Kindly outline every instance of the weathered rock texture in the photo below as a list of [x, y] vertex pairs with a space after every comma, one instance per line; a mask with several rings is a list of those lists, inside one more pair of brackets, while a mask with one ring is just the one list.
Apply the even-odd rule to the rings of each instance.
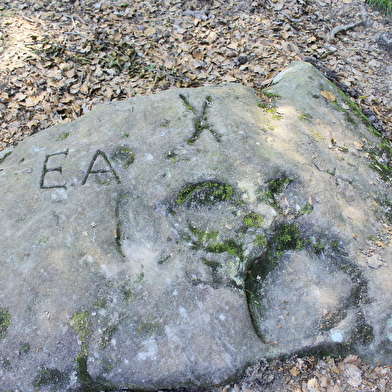
[[251, 89], [236, 85], [169, 91], [106, 105], [73, 122], [49, 129], [24, 140], [0, 164], [0, 220], [3, 228], [0, 243], [0, 377], [2, 389], [88, 391], [126, 387], [144, 389], [220, 383], [236, 375], [248, 364], [266, 357], [313, 351], [329, 353], [357, 352], [368, 360], [392, 363], [392, 276], [389, 237], [391, 198], [388, 169], [382, 162], [391, 151], [387, 142], [374, 135], [351, 102], [308, 63], [293, 63], [260, 98]]

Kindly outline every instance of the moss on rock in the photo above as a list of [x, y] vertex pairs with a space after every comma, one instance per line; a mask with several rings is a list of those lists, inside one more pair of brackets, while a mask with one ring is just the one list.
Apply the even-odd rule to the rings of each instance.
[[252, 212], [245, 215], [242, 220], [244, 224], [247, 228], [261, 228], [263, 224], [263, 218], [261, 215], [254, 212]]
[[11, 323], [11, 316], [9, 312], [7, 307], [1, 307], [0, 310], [0, 339], [4, 338], [6, 334], [7, 330]]
[[218, 182], [212, 181], [207, 181], [194, 184], [189, 184], [177, 195], [176, 202], [179, 205], [184, 203], [189, 200], [194, 202], [200, 205], [210, 204], [214, 204], [221, 201], [230, 201], [234, 194], [234, 189], [230, 185]]

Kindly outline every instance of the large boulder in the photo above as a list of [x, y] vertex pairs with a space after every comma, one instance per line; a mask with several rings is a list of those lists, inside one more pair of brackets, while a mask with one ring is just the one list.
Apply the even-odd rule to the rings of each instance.
[[124, 388], [147, 389], [216, 384], [237, 376], [247, 365], [261, 359], [316, 351], [327, 354], [357, 353], [369, 361], [392, 362], [392, 326], [391, 193], [387, 161], [391, 156], [390, 144], [376, 135], [353, 103], [310, 65], [299, 62], [288, 67], [263, 94], [236, 84], [194, 89], [176, 89], [101, 106], [78, 120], [43, 131], [26, 139], [12, 151], [2, 152], [0, 169], [0, 221], [2, 226], [0, 244], [0, 388], [28, 391], [94, 391]]

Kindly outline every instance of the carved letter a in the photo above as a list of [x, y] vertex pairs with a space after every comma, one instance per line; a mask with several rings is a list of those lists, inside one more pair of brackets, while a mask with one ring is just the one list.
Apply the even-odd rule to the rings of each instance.
[[[83, 186], [86, 182], [90, 174], [107, 173], [111, 172], [116, 180], [116, 181], [119, 185], [121, 182], [117, 174], [113, 168], [109, 160], [104, 152], [100, 150], [97, 150], [92, 159], [89, 165], [88, 169], [82, 183]], [[98, 157], [99, 156], [100, 156], [105, 160], [108, 167], [107, 169], [103, 169], [93, 170], [93, 168], [94, 164]]]

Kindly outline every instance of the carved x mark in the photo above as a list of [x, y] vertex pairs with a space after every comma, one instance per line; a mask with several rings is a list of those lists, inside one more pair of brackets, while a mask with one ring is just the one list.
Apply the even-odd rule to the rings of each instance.
[[213, 135], [217, 142], [220, 142], [222, 135], [215, 131], [212, 126], [207, 123], [207, 108], [212, 105], [212, 100], [211, 96], [206, 96], [205, 100], [203, 104], [202, 112], [200, 115], [197, 111], [189, 102], [186, 97], [181, 93], [179, 96], [183, 102], [186, 108], [192, 112], [195, 116], [194, 123], [194, 131], [191, 137], [186, 141], [190, 145], [194, 145], [196, 141], [200, 136], [202, 132], [206, 129], [208, 129], [212, 135]]

